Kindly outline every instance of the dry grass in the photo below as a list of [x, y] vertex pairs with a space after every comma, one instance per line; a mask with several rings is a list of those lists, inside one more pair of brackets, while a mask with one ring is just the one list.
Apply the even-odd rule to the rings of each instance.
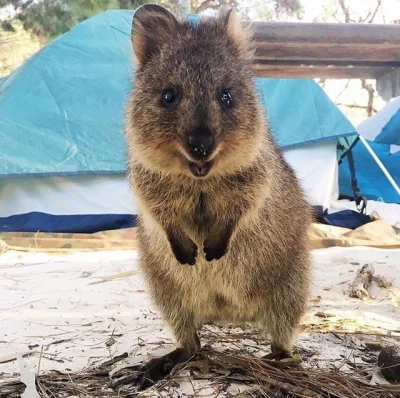
[[[154, 388], [164, 390], [174, 382], [180, 379], [179, 372], [184, 369], [190, 373], [189, 379], [196, 380], [207, 380], [221, 384], [228, 385], [232, 383], [249, 386], [249, 392], [242, 393], [241, 397], [312, 398], [393, 398], [400, 396], [400, 385], [391, 385], [373, 386], [369, 384], [365, 372], [355, 368], [353, 372], [347, 373], [337, 370], [315, 370], [305, 369], [298, 363], [279, 363], [259, 358], [246, 354], [227, 353], [209, 348], [204, 348], [200, 359], [194, 360], [175, 370], [169, 378], [158, 383]], [[109, 386], [110, 381], [118, 379], [123, 380], [125, 375], [132, 373], [132, 367], [122, 367], [110, 377], [110, 372], [116, 362], [120, 361], [129, 355], [124, 354], [93, 368], [74, 373], [51, 372], [37, 377], [37, 388], [41, 397], [66, 397], [70, 396], [89, 397], [132, 397], [137, 395], [134, 385], [118, 383], [118, 390], [112, 390]], [[18, 398], [25, 388], [24, 384], [17, 381], [9, 381], [0, 385], [0, 397]]]

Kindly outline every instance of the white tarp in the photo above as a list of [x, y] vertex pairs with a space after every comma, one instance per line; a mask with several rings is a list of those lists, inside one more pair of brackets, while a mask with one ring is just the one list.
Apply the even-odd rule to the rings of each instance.
[[[56, 215], [115, 214], [137, 214], [135, 199], [131, 194], [126, 176], [117, 175], [95, 176], [84, 176], [29, 178], [6, 179], [0, 180], [0, 190], [2, 201], [0, 209], [0, 217], [7, 217], [13, 215], [34, 212], [41, 212]], [[284, 156], [295, 170], [311, 204], [329, 206], [331, 200], [337, 199], [338, 184], [337, 177], [337, 158], [336, 141], [331, 142], [314, 144], [284, 151]]]

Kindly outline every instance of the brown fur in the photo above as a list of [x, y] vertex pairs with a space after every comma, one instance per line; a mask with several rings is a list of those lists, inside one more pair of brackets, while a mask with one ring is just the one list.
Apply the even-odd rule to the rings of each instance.
[[[290, 353], [295, 332], [306, 307], [310, 281], [310, 264], [307, 235], [311, 220], [310, 211], [293, 171], [285, 161], [270, 135], [253, 81], [252, 66], [252, 45], [248, 29], [241, 26], [233, 12], [226, 11], [219, 18], [203, 19], [197, 29], [185, 21], [177, 21], [169, 12], [153, 6], [140, 8], [133, 21], [132, 39], [137, 65], [135, 85], [128, 105], [126, 121], [130, 180], [139, 204], [139, 243], [140, 263], [154, 301], [174, 334], [178, 347], [191, 354], [201, 347], [196, 330], [197, 323], [206, 321], [256, 323], [272, 334], [273, 349]], [[190, 158], [183, 145], [187, 132], [199, 125], [207, 126], [215, 137], [217, 148], [211, 157], [215, 163], [206, 178], [194, 177], [187, 166]], [[171, 110], [160, 106], [161, 92], [170, 86], [179, 91], [179, 104]], [[232, 109], [223, 109], [217, 98], [220, 89], [229, 88], [236, 104]], [[176, 259], [180, 256], [183, 263], [189, 258], [195, 258], [195, 265], [183, 265]], [[204, 251], [212, 257], [221, 259], [206, 261]]]

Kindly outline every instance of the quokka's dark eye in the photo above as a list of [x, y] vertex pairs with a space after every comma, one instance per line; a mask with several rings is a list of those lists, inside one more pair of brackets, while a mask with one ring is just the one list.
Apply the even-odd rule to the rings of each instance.
[[162, 106], [167, 108], [172, 106], [176, 104], [177, 100], [177, 96], [176, 92], [172, 89], [167, 89], [163, 91], [161, 98], [161, 104]]
[[219, 98], [222, 105], [226, 108], [232, 108], [234, 103], [232, 96], [228, 90], [222, 90], [220, 94], [220, 98]]

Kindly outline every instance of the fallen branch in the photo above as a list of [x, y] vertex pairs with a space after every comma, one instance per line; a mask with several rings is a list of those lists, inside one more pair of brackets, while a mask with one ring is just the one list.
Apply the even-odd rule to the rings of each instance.
[[357, 272], [356, 276], [353, 282], [350, 286], [350, 297], [362, 299], [366, 297], [371, 298], [371, 293], [370, 295], [369, 289], [371, 284], [372, 278], [375, 272], [374, 267], [370, 264], [366, 264], [360, 268]]
[[350, 286], [350, 297], [362, 299], [366, 297], [373, 298], [369, 291], [372, 282], [375, 282], [379, 287], [384, 288], [388, 288], [392, 286], [392, 282], [387, 279], [385, 276], [375, 275], [374, 267], [370, 264], [366, 264], [357, 271], [356, 277]]

